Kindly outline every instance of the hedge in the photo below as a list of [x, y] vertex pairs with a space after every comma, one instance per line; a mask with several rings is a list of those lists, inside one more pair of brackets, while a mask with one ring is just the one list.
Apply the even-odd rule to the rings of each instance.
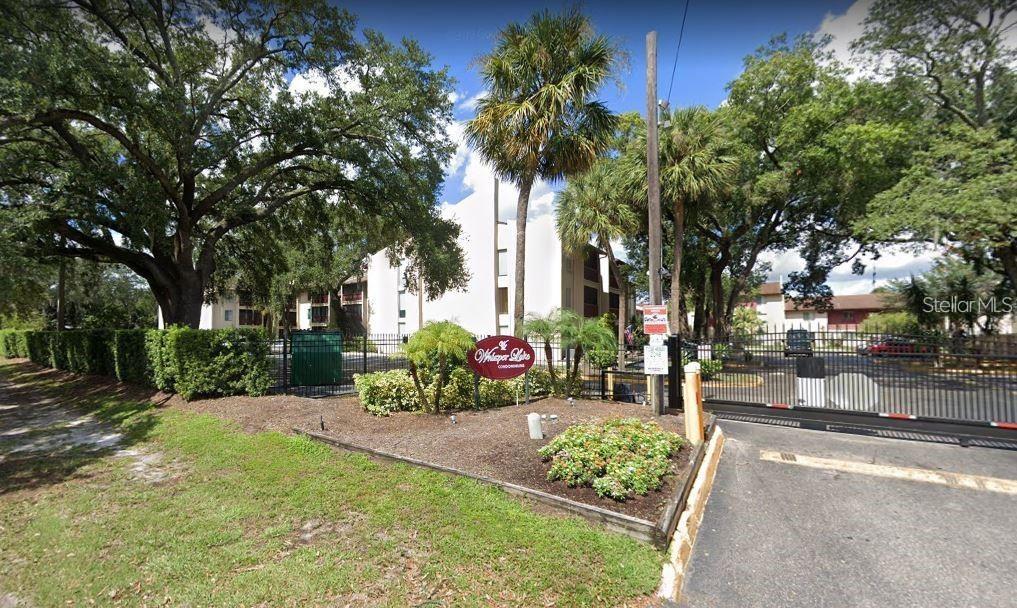
[[11, 358], [28, 356], [36, 364], [72, 372], [112, 376], [122, 381], [142, 384], [166, 391], [175, 391], [186, 399], [202, 396], [221, 396], [242, 394], [263, 395], [271, 386], [268, 358], [269, 353], [267, 337], [262, 330], [240, 329], [198, 330], [183, 328], [172, 328], [167, 330], [107, 330], [29, 331], [3, 330], [0, 334], [0, 355]]
[[22, 330], [0, 330], [0, 356], [7, 358], [24, 358], [28, 357], [27, 332]]

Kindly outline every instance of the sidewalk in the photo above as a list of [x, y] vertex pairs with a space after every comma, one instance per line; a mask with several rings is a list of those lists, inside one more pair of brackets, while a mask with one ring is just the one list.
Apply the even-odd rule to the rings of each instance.
[[[1012, 479], [1017, 479], [1017, 452], [862, 437], [729, 421], [721, 421], [728, 440], [686, 578], [680, 605], [690, 608], [763, 606], [840, 607], [1017, 606], [1012, 582], [1017, 563], [1017, 495], [845, 471], [877, 468], [853, 466], [853, 462]], [[773, 453], [829, 459], [830, 468], [818, 468], [775, 457]], [[914, 477], [940, 478], [934, 473]]]

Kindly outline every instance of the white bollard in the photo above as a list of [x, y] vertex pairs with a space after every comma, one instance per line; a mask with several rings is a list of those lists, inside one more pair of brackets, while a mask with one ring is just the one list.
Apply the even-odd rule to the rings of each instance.
[[537, 413], [529, 413], [527, 416], [527, 421], [530, 439], [538, 440], [543, 439], [543, 434], [541, 424], [541, 416]]

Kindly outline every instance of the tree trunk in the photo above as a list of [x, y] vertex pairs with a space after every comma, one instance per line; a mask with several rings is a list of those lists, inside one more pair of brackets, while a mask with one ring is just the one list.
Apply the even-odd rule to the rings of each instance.
[[1017, 242], [1007, 247], [1000, 247], [997, 251], [997, 256], [999, 257], [1004, 269], [1004, 271], [1009, 280], [1010, 284], [1012, 290], [1017, 291]]
[[702, 285], [696, 292], [695, 297], [694, 315], [692, 332], [694, 340], [700, 340], [703, 336], [703, 327], [706, 319], [707, 311], [707, 289], [706, 285]]
[[519, 197], [517, 203], [516, 223], [515, 264], [514, 275], [515, 279], [513, 312], [514, 324], [514, 333], [518, 336], [522, 335], [525, 312], [525, 303], [524, 299], [525, 289], [526, 227], [529, 199], [534, 177], [531, 173], [523, 177], [519, 184]]
[[725, 312], [723, 288], [723, 267], [717, 263], [711, 263], [709, 276], [711, 300], [712, 300], [711, 315], [709, 326], [710, 338], [715, 339], [723, 337], [721, 330], [721, 318]]
[[418, 367], [410, 360], [409, 367], [410, 373], [421, 404], [422, 410], [426, 413], [430, 413], [430, 407], [424, 390], [419, 379]]
[[626, 364], [627, 345], [625, 339], [625, 330], [627, 323], [627, 301], [628, 289], [624, 282], [619, 282], [619, 301], [618, 324], [618, 342], [619, 346], [617, 356], [617, 366], [619, 371], [624, 371]]
[[198, 272], [191, 268], [177, 268], [174, 274], [177, 278], [175, 282], [164, 284], [148, 279], [151, 288], [162, 311], [163, 320], [166, 327], [173, 325], [179, 325], [195, 329], [200, 327], [201, 310], [204, 297], [204, 285]]
[[553, 350], [550, 340], [545, 339], [544, 343], [545, 355], [547, 361], [549, 376], [552, 383], [553, 384], [557, 382], [557, 378], [554, 366], [554, 361]]
[[681, 318], [682, 301], [680, 276], [682, 264], [685, 211], [684, 200], [675, 200], [674, 235], [674, 259], [671, 272], [670, 317], [670, 329], [672, 334], [681, 333], [687, 324], [687, 319]]
[[441, 400], [443, 389], [446, 379], [446, 374], [447, 360], [446, 355], [443, 353], [439, 355], [439, 368], [434, 403], [435, 413], [439, 413], [441, 410]]
[[627, 318], [627, 309], [626, 305], [627, 291], [627, 286], [624, 278], [621, 273], [619, 265], [615, 257], [609, 240], [602, 238], [598, 239], [600, 247], [604, 250], [608, 259], [610, 272], [614, 279], [619, 289], [619, 303], [617, 325], [617, 337], [618, 341], [617, 364], [619, 370], [623, 370], [625, 366], [625, 329]]
[[[56, 312], [56, 331], [62, 331], [65, 327], [65, 313], [66, 307], [65, 294], [66, 272], [66, 259], [61, 257], [59, 265], [57, 291]], [[64, 239], [61, 239], [61, 246], [64, 246]]]

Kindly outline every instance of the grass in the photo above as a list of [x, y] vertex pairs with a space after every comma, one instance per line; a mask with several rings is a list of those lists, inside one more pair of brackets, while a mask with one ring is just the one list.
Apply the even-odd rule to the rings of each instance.
[[[156, 485], [131, 478], [129, 458], [109, 456], [67, 462], [50, 481], [12, 490], [6, 482], [0, 490], [0, 592], [11, 592], [38, 605], [171, 605], [214, 606], [258, 605], [467, 606], [514, 605], [602, 606], [638, 603], [657, 586], [663, 555], [645, 544], [595, 528], [580, 519], [539, 515], [517, 499], [473, 481], [401, 465], [375, 463], [359, 455], [342, 454], [302, 438], [273, 433], [247, 434], [219, 419], [92, 393], [79, 403], [126, 430], [135, 450], [161, 454], [176, 476]], [[57, 382], [23, 376], [18, 365], [1, 364], [0, 375], [48, 394], [68, 390]], [[37, 475], [46, 475], [54, 463], [39, 462]]]

